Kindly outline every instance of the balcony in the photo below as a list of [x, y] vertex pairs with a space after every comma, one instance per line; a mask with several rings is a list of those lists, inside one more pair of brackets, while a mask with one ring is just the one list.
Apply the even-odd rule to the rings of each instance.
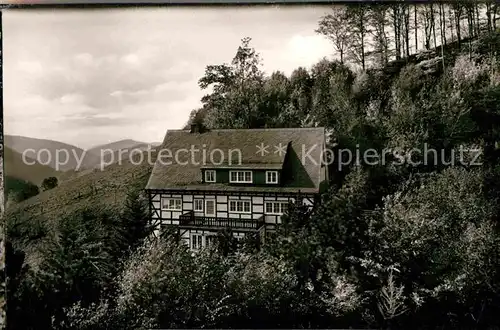
[[187, 228], [191, 229], [200, 228], [221, 229], [230, 228], [234, 230], [243, 231], [255, 231], [260, 230], [264, 227], [265, 223], [264, 216], [262, 216], [258, 219], [242, 219], [222, 218], [214, 217], [198, 216], [194, 216], [193, 210], [179, 216], [179, 227], [188, 229]]

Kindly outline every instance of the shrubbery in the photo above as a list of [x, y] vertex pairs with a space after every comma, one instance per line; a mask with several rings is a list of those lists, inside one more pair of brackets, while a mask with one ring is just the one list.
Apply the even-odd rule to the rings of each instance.
[[[104, 210], [92, 210], [58, 220], [55, 228], [36, 230], [36, 252], [27, 236], [30, 219], [11, 219], [14, 244], [7, 251], [13, 266], [9, 270], [9, 327], [16, 329], [42, 327], [89, 329], [161, 328], [270, 328], [317, 327], [334, 328], [363, 327], [482, 327], [499, 325], [500, 301], [500, 241], [499, 228], [500, 174], [495, 143], [500, 141], [500, 89], [490, 81], [499, 74], [498, 66], [485, 67], [462, 56], [434, 81], [416, 66], [408, 66], [392, 79], [380, 72], [355, 74], [344, 65], [323, 60], [310, 72], [298, 68], [290, 78], [280, 74], [267, 77], [261, 74], [247, 40], [241, 48], [232, 66], [212, 66], [202, 80], [203, 86], [217, 84], [213, 93], [204, 98], [204, 109], [192, 116], [214, 127], [261, 127], [267, 122], [276, 127], [288, 127], [288, 120], [325, 126], [332, 130], [339, 148], [354, 148], [358, 143], [363, 148], [420, 147], [425, 143], [448, 150], [464, 145], [481, 147], [483, 166], [471, 166], [434, 164], [418, 166], [386, 164], [377, 166], [347, 165], [334, 179], [337, 184], [322, 196], [322, 204], [312, 214], [300, 207], [291, 206], [275, 236], [268, 238], [260, 250], [248, 242], [244, 250], [235, 250], [222, 233], [216, 248], [193, 255], [171, 236], [152, 241], [144, 224], [148, 216], [144, 202], [137, 193], [130, 195], [122, 215], [109, 214]], [[231, 79], [239, 74], [256, 80], [239, 82], [253, 87], [238, 93]], [[236, 113], [227, 110], [241, 103], [247, 104]]]

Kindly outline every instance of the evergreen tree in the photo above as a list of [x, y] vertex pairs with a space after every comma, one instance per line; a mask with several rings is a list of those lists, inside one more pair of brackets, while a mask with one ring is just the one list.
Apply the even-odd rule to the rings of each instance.
[[148, 223], [150, 219], [149, 212], [149, 206], [147, 202], [138, 191], [129, 191], [126, 198], [124, 210], [121, 217], [122, 219], [124, 238], [128, 245], [132, 250], [141, 245], [143, 240], [150, 234]]

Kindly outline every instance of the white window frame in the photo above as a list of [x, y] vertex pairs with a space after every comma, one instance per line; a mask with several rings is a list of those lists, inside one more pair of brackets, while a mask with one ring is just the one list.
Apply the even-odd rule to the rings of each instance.
[[[216, 200], [214, 199], [206, 199], [204, 204], [205, 210], [205, 215], [208, 216], [215, 216], [216, 214]], [[207, 213], [208, 209], [207, 204], [208, 202], [212, 202], [214, 207], [213, 206], [214, 213]]]
[[[163, 210], [174, 211], [182, 211], [182, 199], [180, 198], [163, 198], [162, 201], [162, 208]], [[170, 201], [174, 201], [174, 206], [174, 208], [171, 208], [170, 205]], [[176, 205], [175, 204], [177, 204], [176, 201], [179, 201], [178, 205]], [[176, 207], [179, 206], [178, 208]]]
[[[204, 210], [204, 200], [199, 198], [195, 198], [193, 202], [193, 210], [196, 212], [203, 212]], [[201, 205], [201, 209], [197, 209], [196, 207], [198, 201]]]
[[[288, 207], [288, 202], [278, 201], [266, 201], [264, 206], [264, 210], [265, 214], [272, 215], [283, 215], [285, 212], [287, 205]], [[271, 206], [272, 212], [268, 212], [267, 207], [268, 203], [269, 204], [273, 205]], [[279, 209], [277, 213], [276, 210], [276, 204], [280, 205], [279, 206]]]
[[[214, 170], [205, 170], [205, 182], [210, 183], [215, 183], [216, 181], [216, 171]], [[208, 177], [208, 175], [209, 173], [213, 175], [213, 180], [209, 180]]]
[[[229, 200], [229, 211], [230, 213], [247, 214], [251, 214], [252, 210], [252, 205], [250, 201], [251, 200]], [[241, 211], [238, 211], [238, 203], [241, 203]], [[245, 205], [248, 205], [248, 211], [245, 211]], [[231, 205], [234, 205], [234, 209], [232, 209]]]
[[[198, 251], [202, 249], [205, 245], [204, 244], [204, 238], [202, 234], [197, 233], [193, 233], [192, 235], [191, 233], [191, 249], [194, 250]], [[194, 243], [196, 240], [196, 244], [194, 244]], [[195, 246], [196, 245], [196, 248]]]
[[[278, 184], [278, 171], [266, 171], [266, 184]], [[269, 180], [271, 176], [271, 179], [273, 178], [273, 174], [275, 179], [276, 180]]]
[[[232, 183], [253, 183], [253, 175], [252, 171], [241, 171], [233, 170], [229, 172], [229, 182]], [[245, 180], [246, 178], [246, 173], [250, 173], [250, 180]], [[236, 176], [236, 180], [233, 180], [232, 176], [233, 174], [234, 172]], [[239, 175], [240, 174], [242, 174], [243, 180], [240, 180]]]

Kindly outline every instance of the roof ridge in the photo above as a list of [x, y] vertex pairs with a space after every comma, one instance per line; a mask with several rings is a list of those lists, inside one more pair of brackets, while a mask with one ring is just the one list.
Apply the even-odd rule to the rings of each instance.
[[[216, 132], [240, 131], [278, 131], [299, 130], [323, 130], [326, 128], [324, 127], [299, 127], [295, 128], [245, 128], [223, 129], [210, 129], [205, 133]], [[167, 129], [167, 132], [190, 132], [190, 129]]]

